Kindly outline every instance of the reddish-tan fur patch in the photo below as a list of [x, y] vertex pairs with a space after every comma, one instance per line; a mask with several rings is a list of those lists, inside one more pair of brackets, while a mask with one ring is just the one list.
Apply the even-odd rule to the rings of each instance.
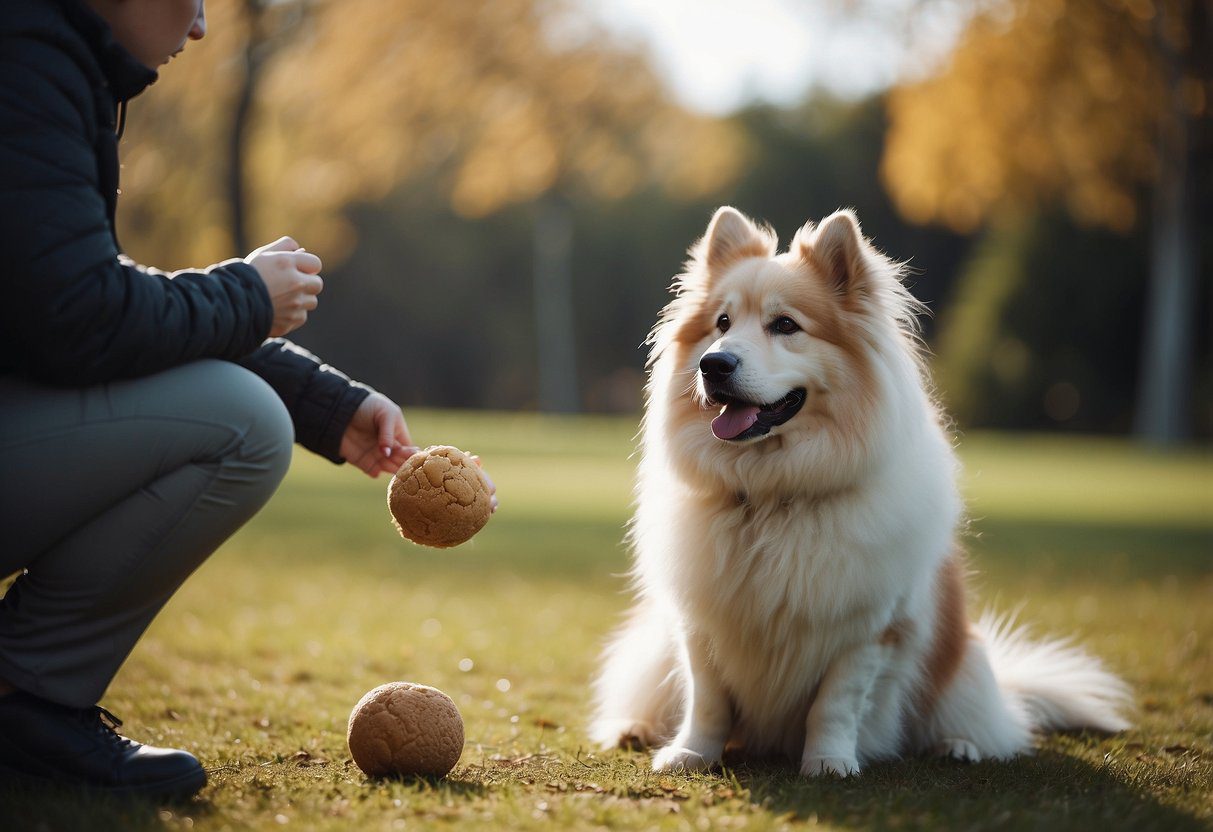
[[846, 311], [837, 294], [831, 289], [823, 276], [814, 272], [811, 264], [803, 263], [792, 273], [783, 293], [792, 308], [796, 309], [809, 323], [807, 331], [813, 337], [832, 345], [844, 355], [849, 366], [845, 390], [829, 391], [812, 391], [804, 410], [806, 415], [830, 422], [840, 438], [847, 442], [862, 443], [868, 431], [868, 420], [875, 409], [876, 383], [868, 357], [869, 350], [862, 336], [862, 329], [846, 319], [856, 313]]
[[828, 288], [825, 278], [812, 272], [809, 265], [809, 274], [789, 274], [792, 279], [779, 288], [791, 307], [801, 312], [811, 323], [809, 334], [835, 346], [856, 362], [856, 369], [862, 369], [866, 362], [862, 360], [866, 353], [865, 345], [858, 330], [846, 320], [843, 306], [835, 293]]
[[857, 220], [851, 212], [842, 212], [835, 215], [818, 228], [807, 227], [798, 233], [793, 245], [800, 257], [824, 278], [829, 286], [841, 295], [843, 306], [849, 311], [861, 311], [868, 288], [865, 272], [868, 247], [859, 232]]
[[[714, 329], [714, 320], [711, 316], [711, 310], [707, 308], [706, 298], [693, 313], [688, 315], [677, 326], [672, 339], [675, 344], [688, 348], [699, 343], [708, 337]], [[685, 359], [681, 354], [677, 360], [677, 366], [683, 366]]]
[[727, 251], [725, 257], [719, 260], [709, 260], [709, 266], [715, 269], [721, 269], [744, 258], [751, 257], [765, 258], [772, 255], [772, 247], [769, 240], [764, 237], [756, 236], [751, 240], [734, 242]]
[[931, 714], [939, 697], [953, 679], [961, 663], [971, 634], [965, 608], [965, 570], [962, 552], [956, 551], [941, 566], [936, 577], [936, 617], [931, 646], [923, 667], [923, 682], [918, 694], [918, 709], [920, 714]]
[[898, 622], [891, 623], [881, 634], [877, 642], [882, 646], [895, 647], [901, 646], [906, 634], [906, 622]]

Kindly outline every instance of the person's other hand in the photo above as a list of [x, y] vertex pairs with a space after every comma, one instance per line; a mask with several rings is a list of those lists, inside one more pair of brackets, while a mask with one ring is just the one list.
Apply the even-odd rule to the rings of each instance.
[[373, 478], [381, 473], [394, 474], [406, 459], [418, 450], [413, 444], [401, 409], [392, 400], [377, 392], [372, 392], [358, 407], [344, 433], [340, 447], [341, 456]]
[[271, 337], [283, 336], [306, 323], [308, 312], [317, 308], [319, 294], [324, 286], [319, 274], [323, 264], [319, 257], [299, 247], [298, 243], [291, 237], [283, 237], [256, 249], [243, 259], [256, 270], [267, 287], [273, 306], [274, 316], [270, 332]]

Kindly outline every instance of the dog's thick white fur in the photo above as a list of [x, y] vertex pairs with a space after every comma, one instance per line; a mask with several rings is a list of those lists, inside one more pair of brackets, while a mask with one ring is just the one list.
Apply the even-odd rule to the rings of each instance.
[[[1061, 728], [1124, 729], [1128, 689], [1094, 658], [1063, 641], [1035, 642], [1005, 621], [970, 622], [965, 614], [963, 562], [955, 541], [963, 517], [953, 445], [929, 391], [916, 328], [917, 304], [901, 284], [901, 269], [871, 247], [850, 210], [801, 227], [787, 252], [777, 253], [775, 236], [731, 208], [721, 208], [696, 246], [653, 333], [636, 507], [630, 533], [638, 601], [602, 656], [591, 735], [602, 746], [637, 743], [655, 748], [654, 769], [703, 769], [720, 761], [727, 743], [756, 755], [786, 754], [809, 776], [855, 774], [872, 761], [920, 753], [940, 753], [968, 760], [1006, 758], [1031, 749], [1035, 732]], [[734, 362], [721, 391], [700, 367], [706, 356], [725, 354]], [[791, 402], [803, 404], [791, 418], [762, 432]]]

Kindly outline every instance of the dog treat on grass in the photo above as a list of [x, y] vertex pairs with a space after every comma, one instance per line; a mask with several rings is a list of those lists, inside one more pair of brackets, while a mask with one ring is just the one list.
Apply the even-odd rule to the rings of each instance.
[[491, 497], [488, 480], [470, 455], [452, 446], [431, 446], [410, 456], [401, 466], [391, 481], [388, 491], [388, 504], [395, 526], [402, 537], [422, 545], [443, 548], [459, 545], [474, 536], [487, 522], [491, 513]]
[[347, 742], [352, 758], [364, 773], [371, 777], [420, 775], [443, 777], [454, 768], [462, 752], [464, 741], [463, 721], [455, 703], [445, 693], [432, 687], [401, 681], [382, 685], [366, 693], [353, 709], [348, 723]]

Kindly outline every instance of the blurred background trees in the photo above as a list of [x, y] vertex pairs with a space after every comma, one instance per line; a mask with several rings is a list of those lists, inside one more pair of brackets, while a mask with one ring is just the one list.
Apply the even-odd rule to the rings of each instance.
[[853, 101], [813, 90], [796, 106], [754, 105], [722, 117], [688, 111], [667, 91], [646, 52], [606, 32], [577, 3], [546, 0], [427, 4], [414, 0], [209, 0], [210, 33], [163, 73], [163, 79], [132, 105], [123, 152], [122, 240], [133, 257], [167, 268], [214, 262], [288, 232], [325, 257], [327, 284], [320, 311], [298, 335], [299, 342], [407, 405], [635, 411], [640, 407], [644, 339], [689, 246], [722, 202], [769, 221], [786, 237], [803, 222], [849, 204], [882, 250], [913, 265], [912, 287], [936, 312], [927, 325], [942, 394], [962, 425], [1130, 431], [1165, 439], [1211, 432], [1209, 231], [1212, 227], [1210, 15], [1201, 0], [986, 0], [971, 11], [945, 60], [891, 90]]
[[[1135, 414], [1137, 433], [1162, 443], [1186, 436], [1191, 430], [1190, 392], [1199, 293], [1197, 278], [1209, 229], [1210, 80], [1213, 76], [1213, 9], [1201, 0], [1111, 0], [1072, 4], [1059, 0], [1016, 0], [991, 4], [973, 17], [951, 57], [938, 75], [893, 91], [889, 101], [891, 125], [884, 160], [885, 179], [901, 212], [913, 222], [939, 221], [959, 231], [976, 231], [993, 217], [1005, 239], [990, 242], [984, 255], [995, 260], [976, 267], [969, 314], [952, 317], [945, 386], [955, 390], [960, 411], [972, 419], [977, 408], [1006, 406], [989, 395], [1001, 390], [1017, 399], [1044, 386], [1047, 413], [1081, 410], [1084, 389], [1093, 393], [1104, 416], [1120, 426], [1132, 415], [1125, 403], [1105, 400], [1106, 383], [1096, 383], [1108, 355], [1059, 332], [1082, 322], [1082, 333], [1097, 333], [1100, 327], [1087, 311], [1100, 304], [1100, 288], [1137, 297], [1147, 312], [1142, 334]], [[1141, 228], [1150, 240], [1145, 268], [1123, 269], [1115, 259], [1096, 271], [1100, 259], [1072, 257], [1083, 245], [1070, 228], [1058, 235], [1045, 225], [1106, 228], [1117, 235], [1099, 246], [1129, 257], [1134, 250], [1118, 243]], [[1012, 311], [1028, 292], [1066, 305], [1039, 303], [1037, 310], [1058, 332], [1040, 337], [1025, 333], [1030, 322]], [[1042, 346], [1051, 343], [1063, 348], [1069, 358], [1031, 362], [1009, 357], [1024, 352], [1014, 345]], [[1060, 275], [1033, 256], [1034, 241], [1048, 240], [1047, 254], [1070, 262], [1068, 274]], [[995, 321], [981, 303], [995, 305], [1009, 313]], [[1119, 334], [1129, 336], [1132, 322], [1119, 319]], [[1048, 217], [1059, 206], [1066, 216]]]

